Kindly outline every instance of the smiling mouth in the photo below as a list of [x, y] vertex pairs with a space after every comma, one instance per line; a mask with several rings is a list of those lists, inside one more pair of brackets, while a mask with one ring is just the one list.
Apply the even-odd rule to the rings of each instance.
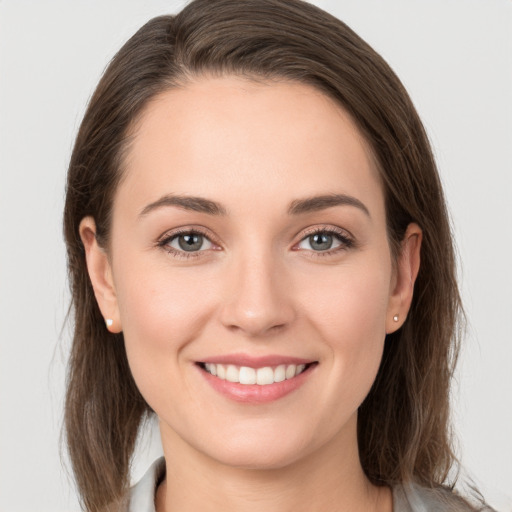
[[257, 368], [228, 364], [202, 363], [197, 363], [204, 371], [217, 378], [223, 380], [233, 383], [238, 383], [244, 385], [256, 385], [265, 386], [281, 382], [292, 379], [308, 370], [312, 366], [317, 364], [316, 362], [304, 364], [283, 364], [276, 366], [268, 366]]

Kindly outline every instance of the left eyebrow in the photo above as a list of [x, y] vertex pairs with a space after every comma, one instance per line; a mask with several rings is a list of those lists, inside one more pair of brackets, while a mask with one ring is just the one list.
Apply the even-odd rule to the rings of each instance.
[[295, 215], [323, 210], [335, 206], [352, 206], [357, 208], [364, 212], [367, 216], [371, 218], [368, 208], [357, 198], [344, 194], [331, 194], [327, 195], [323, 195], [302, 199], [292, 201], [288, 209], [288, 215]]

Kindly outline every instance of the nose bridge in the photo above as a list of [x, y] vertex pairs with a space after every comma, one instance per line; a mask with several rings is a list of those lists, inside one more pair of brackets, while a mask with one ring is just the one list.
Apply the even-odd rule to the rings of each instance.
[[222, 321], [225, 326], [233, 330], [239, 330], [250, 336], [262, 336], [285, 326], [291, 322], [294, 316], [292, 298], [288, 296], [286, 282], [287, 278], [285, 269], [282, 263], [269, 247], [253, 247], [260, 244], [253, 244], [252, 248], [247, 247], [235, 254], [229, 263], [228, 271], [229, 275], [226, 297], [222, 309]]

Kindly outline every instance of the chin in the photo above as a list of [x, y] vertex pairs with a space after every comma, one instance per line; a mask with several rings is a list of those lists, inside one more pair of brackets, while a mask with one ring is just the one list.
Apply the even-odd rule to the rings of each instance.
[[[318, 441], [307, 435], [301, 436], [298, 432], [291, 436], [289, 431], [285, 434], [274, 431], [268, 435], [262, 436], [260, 431], [258, 436], [243, 435], [233, 436], [227, 436], [217, 443], [211, 443], [203, 448], [203, 453], [225, 465], [242, 469], [257, 470], [268, 470], [281, 469], [291, 465], [310, 454], [314, 449]], [[229, 444], [225, 442], [229, 439]]]
[[239, 469], [256, 470], [278, 470], [289, 466], [295, 463], [300, 457], [300, 451], [294, 451], [282, 452], [268, 451], [261, 448], [253, 450], [240, 450], [236, 452], [224, 453], [218, 455], [217, 461], [224, 465]]

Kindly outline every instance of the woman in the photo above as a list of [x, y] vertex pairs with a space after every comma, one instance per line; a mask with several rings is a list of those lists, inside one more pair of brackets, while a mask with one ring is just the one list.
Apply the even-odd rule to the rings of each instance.
[[[65, 229], [75, 314], [75, 334], [70, 363], [66, 413], [67, 440], [78, 485], [86, 510], [235, 510], [474, 510], [473, 506], [450, 490], [449, 472], [455, 465], [449, 437], [449, 386], [458, 347], [457, 324], [460, 308], [450, 231], [441, 187], [424, 129], [404, 88], [382, 58], [341, 22], [313, 6], [293, 0], [195, 0], [178, 15], [153, 19], [130, 39], [108, 67], [90, 103], [78, 134], [69, 169], [65, 216]], [[157, 463], [140, 484], [127, 494], [129, 462], [142, 419], [153, 413], [158, 415], [165, 459]]]

